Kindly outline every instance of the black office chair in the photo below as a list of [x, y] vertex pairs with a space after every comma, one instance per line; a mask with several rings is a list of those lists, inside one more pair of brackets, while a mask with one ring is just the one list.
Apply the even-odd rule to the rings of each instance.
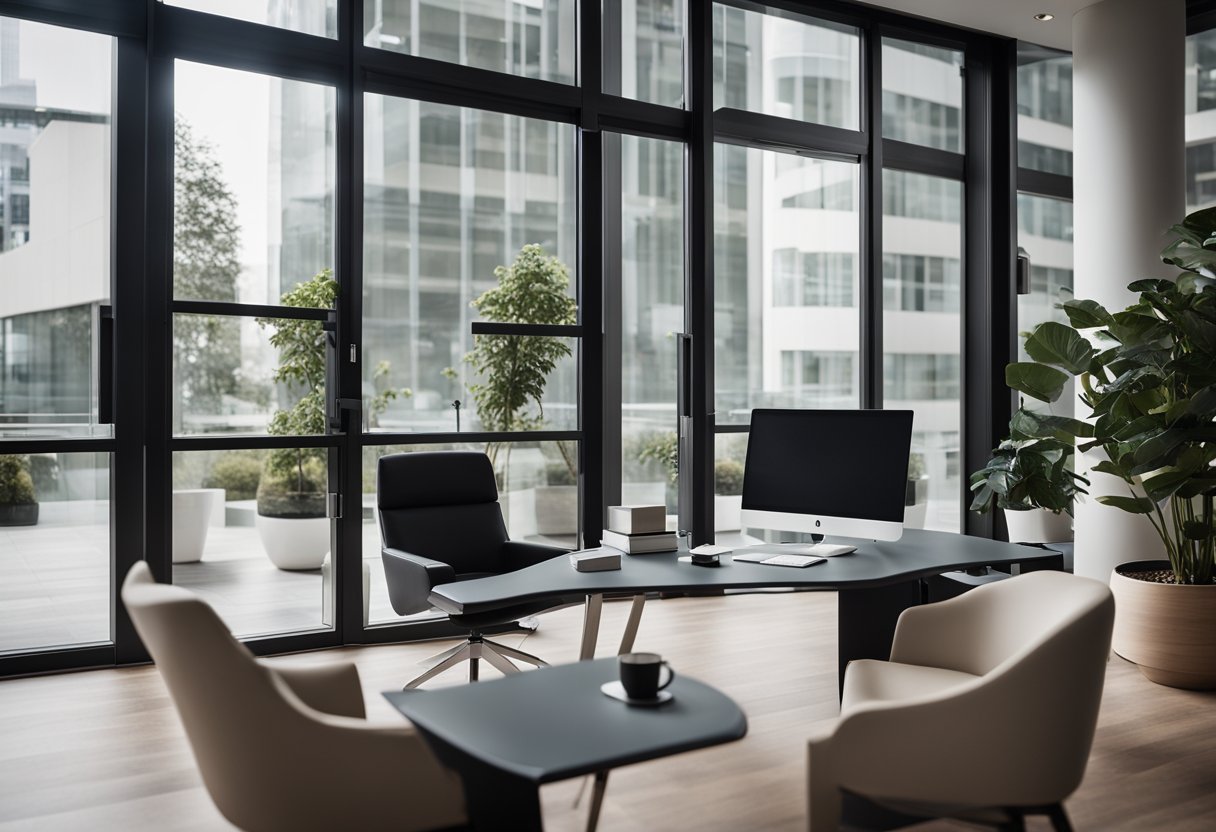
[[[430, 609], [429, 594], [436, 585], [511, 572], [566, 553], [567, 549], [509, 540], [501, 512], [493, 468], [488, 457], [481, 452], [445, 451], [395, 454], [381, 457], [378, 466], [377, 497], [383, 545], [382, 558], [391, 605], [398, 615], [412, 615]], [[483, 629], [518, 620], [561, 605], [550, 600], [514, 606], [482, 614], [449, 616], [453, 623], [470, 631], [467, 642], [427, 660], [428, 669], [404, 686], [409, 690], [467, 659], [470, 664], [469, 679], [476, 682], [481, 658], [505, 674], [520, 672], [511, 659], [539, 666], [548, 664], [540, 658], [483, 637]]]

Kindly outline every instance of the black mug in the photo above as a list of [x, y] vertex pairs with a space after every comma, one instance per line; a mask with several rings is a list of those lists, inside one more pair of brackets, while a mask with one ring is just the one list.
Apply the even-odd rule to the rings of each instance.
[[[670, 685], [675, 675], [668, 663], [655, 653], [629, 653], [619, 656], [619, 671], [621, 684], [630, 699], [639, 700], [653, 700], [658, 696], [658, 692]], [[661, 667], [667, 669], [667, 680], [659, 684]]]

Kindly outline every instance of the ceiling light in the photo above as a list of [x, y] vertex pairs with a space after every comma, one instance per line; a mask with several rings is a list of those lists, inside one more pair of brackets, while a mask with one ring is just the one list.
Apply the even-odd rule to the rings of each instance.
[[1053, 20], [1055, 16], [1050, 13], [1039, 13], [1034, 15], [1034, 19], [1038, 21], [1045, 22]]

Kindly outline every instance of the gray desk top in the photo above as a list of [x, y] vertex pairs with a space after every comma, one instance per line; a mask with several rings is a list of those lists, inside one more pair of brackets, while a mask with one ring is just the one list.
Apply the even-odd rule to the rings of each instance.
[[450, 614], [475, 614], [531, 601], [603, 593], [634, 594], [647, 591], [678, 591], [780, 587], [858, 588], [880, 586], [982, 565], [1002, 565], [1058, 557], [1058, 553], [1027, 546], [950, 533], [908, 529], [896, 543], [829, 538], [829, 542], [845, 542], [859, 546], [857, 551], [803, 569], [729, 561], [726, 555], [720, 567], [702, 567], [678, 562], [676, 552], [623, 556], [621, 570], [587, 573], [575, 572], [564, 555], [518, 571], [481, 579], [440, 585], [430, 594], [430, 603]]
[[539, 784], [577, 776], [740, 739], [747, 733], [746, 718], [738, 706], [720, 691], [678, 673], [670, 686], [674, 701], [655, 708], [632, 707], [600, 693], [600, 684], [617, 678], [617, 660], [613, 658], [544, 668], [486, 682], [435, 690], [386, 692], [385, 697], [430, 739], [493, 768]]

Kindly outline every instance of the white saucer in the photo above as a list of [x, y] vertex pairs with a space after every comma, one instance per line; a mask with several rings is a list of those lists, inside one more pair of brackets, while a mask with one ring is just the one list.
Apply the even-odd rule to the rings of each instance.
[[599, 687], [602, 693], [612, 698], [622, 701], [631, 706], [650, 707], [656, 707], [671, 701], [674, 697], [670, 690], [660, 690], [654, 699], [632, 699], [626, 693], [620, 681], [609, 681]]

